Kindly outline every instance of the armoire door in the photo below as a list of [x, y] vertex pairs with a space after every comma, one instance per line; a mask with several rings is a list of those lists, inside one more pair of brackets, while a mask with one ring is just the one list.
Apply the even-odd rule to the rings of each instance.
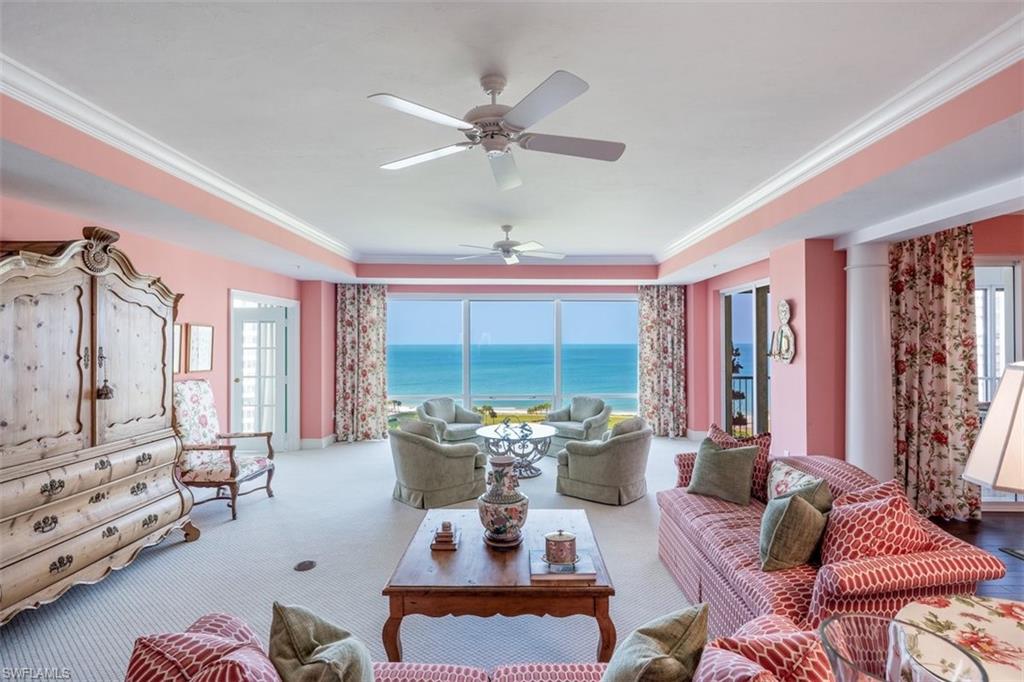
[[68, 269], [59, 273], [42, 273], [31, 276], [12, 275], [0, 284], [0, 467], [8, 467], [89, 447], [92, 443], [91, 373], [90, 356], [92, 277], [79, 269]]
[[173, 310], [148, 291], [130, 286], [117, 275], [107, 275], [96, 279], [96, 366], [95, 371], [97, 391], [96, 406], [96, 444], [105, 443], [171, 426], [171, 363], [173, 324]]

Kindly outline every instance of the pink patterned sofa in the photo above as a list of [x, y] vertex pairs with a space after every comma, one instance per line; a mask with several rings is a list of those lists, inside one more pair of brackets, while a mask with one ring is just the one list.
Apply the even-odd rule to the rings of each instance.
[[[677, 454], [678, 487], [656, 494], [661, 513], [659, 528], [659, 555], [691, 603], [710, 603], [709, 633], [713, 636], [727, 636], [758, 615], [775, 614], [786, 616], [802, 628], [815, 628], [829, 615], [840, 612], [860, 612], [891, 616], [909, 601], [922, 596], [973, 593], [978, 582], [1003, 577], [1006, 567], [995, 557], [949, 535], [925, 519], [920, 519], [933, 544], [929, 550], [911, 554], [840, 561], [820, 567], [808, 564], [781, 571], [765, 572], [760, 569], [758, 546], [765, 491], [745, 507], [711, 497], [688, 494], [684, 489], [689, 483], [697, 454]], [[834, 497], [878, 483], [875, 479], [853, 465], [826, 456], [784, 457], [776, 460], [827, 481]]]
[[[140, 637], [136, 640], [124, 682], [282, 682], [257, 636], [245, 622], [231, 615], [214, 613], [203, 616], [183, 632]], [[804, 675], [798, 679], [819, 682], [834, 682], [815, 632], [802, 632], [788, 619], [778, 616], [766, 616], [753, 620], [738, 631], [735, 637], [709, 641], [694, 676], [694, 682], [757, 682], [791, 678], [782, 673], [800, 669]], [[515, 664], [498, 667], [490, 674], [481, 668], [449, 664], [403, 663], [373, 663], [374, 682], [599, 682], [607, 667], [605, 663]]]

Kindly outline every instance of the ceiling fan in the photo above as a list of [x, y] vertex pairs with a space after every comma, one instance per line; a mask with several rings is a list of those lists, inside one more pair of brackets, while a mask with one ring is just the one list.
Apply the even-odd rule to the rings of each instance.
[[523, 149], [608, 161], [618, 161], [625, 149], [625, 143], [525, 132], [530, 127], [582, 94], [590, 87], [584, 80], [564, 70], [557, 70], [513, 107], [495, 102], [507, 84], [503, 75], [485, 75], [480, 81], [485, 93], [491, 97], [491, 103], [474, 107], [461, 119], [387, 93], [369, 95], [370, 100], [399, 111], [460, 130], [468, 140], [387, 163], [380, 167], [386, 170], [397, 170], [480, 146], [486, 151], [498, 188], [505, 191], [523, 184], [510, 148], [513, 142]]
[[456, 257], [457, 261], [467, 260], [495, 255], [502, 257], [507, 265], [513, 265], [519, 263], [519, 257], [538, 258], [559, 260], [564, 258], [566, 254], [543, 251], [543, 245], [536, 241], [522, 242], [510, 239], [511, 225], [502, 225], [501, 228], [505, 234], [503, 239], [497, 241], [490, 247], [484, 246], [460, 244], [461, 247], [485, 250], [487, 253]]

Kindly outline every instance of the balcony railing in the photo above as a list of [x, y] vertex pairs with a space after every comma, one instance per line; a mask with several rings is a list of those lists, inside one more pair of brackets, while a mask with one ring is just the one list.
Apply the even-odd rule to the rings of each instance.
[[738, 437], [744, 437], [754, 435], [755, 431], [755, 386], [753, 376], [733, 375], [731, 385], [731, 395], [729, 401], [728, 429], [731, 434]]

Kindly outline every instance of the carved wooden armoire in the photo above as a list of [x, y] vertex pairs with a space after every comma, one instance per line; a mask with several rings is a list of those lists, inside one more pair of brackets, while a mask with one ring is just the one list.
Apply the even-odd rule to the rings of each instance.
[[176, 528], [184, 528], [188, 540], [199, 536], [189, 519], [193, 496], [175, 479], [174, 468], [181, 444], [172, 429], [173, 321], [178, 298], [158, 278], [138, 274], [124, 253], [113, 246], [118, 233], [94, 227], [84, 229], [85, 239], [71, 242], [0, 242], [0, 624], [19, 612], [53, 601], [75, 584], [93, 583], [131, 562], [144, 547], [157, 543]]

